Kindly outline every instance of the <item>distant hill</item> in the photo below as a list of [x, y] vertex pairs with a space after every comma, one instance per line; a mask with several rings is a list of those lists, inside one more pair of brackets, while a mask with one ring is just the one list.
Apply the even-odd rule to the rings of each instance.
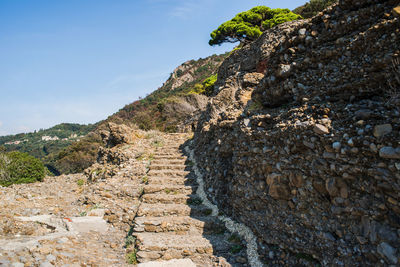
[[14, 135], [2, 136], [0, 138], [0, 146], [4, 147], [6, 151], [16, 151], [25, 152], [41, 160], [52, 169], [53, 169], [49, 164], [49, 158], [61, 152], [61, 151], [75, 142], [79, 141], [90, 132], [96, 128], [96, 125], [92, 124], [88, 125], [84, 125], [68, 123], [63, 123], [48, 129], [41, 129], [41, 130], [29, 133], [23, 133]]

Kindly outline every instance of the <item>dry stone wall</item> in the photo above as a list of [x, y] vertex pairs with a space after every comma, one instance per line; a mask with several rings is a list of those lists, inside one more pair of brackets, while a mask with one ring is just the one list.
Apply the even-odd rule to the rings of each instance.
[[392, 62], [400, 56], [400, 21], [393, 11], [400, 1], [367, 1], [343, 0], [312, 19], [280, 25], [263, 34], [258, 41], [235, 52], [221, 65], [214, 95], [202, 116], [195, 133], [194, 154], [203, 173], [207, 193], [223, 212], [251, 228], [259, 242], [259, 254], [263, 255], [265, 262], [275, 263], [274, 247], [320, 262], [323, 266], [385, 266], [399, 264], [400, 230], [400, 106], [393, 91], [400, 89]]

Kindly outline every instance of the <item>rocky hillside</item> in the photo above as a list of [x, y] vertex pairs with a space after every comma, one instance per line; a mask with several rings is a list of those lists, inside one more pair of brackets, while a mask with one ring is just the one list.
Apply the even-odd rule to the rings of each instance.
[[233, 53], [221, 64], [213, 96], [199, 122], [192, 145], [203, 174], [209, 197], [216, 202], [223, 212], [250, 227], [259, 240], [259, 252], [265, 262], [273, 266], [282, 266], [297, 258], [308, 259], [310, 265], [320, 264], [328, 266], [380, 266], [395, 265], [399, 263], [400, 231], [400, 109], [399, 94], [400, 18], [399, 1], [387, 0], [371, 1], [343, 0], [309, 20], [286, 23], [267, 31], [256, 41]]
[[145, 130], [154, 129], [169, 132], [180, 132], [188, 130], [186, 120], [190, 119], [194, 120], [198, 111], [204, 110], [208, 99], [202, 87], [204, 80], [216, 74], [219, 66], [228, 54], [222, 55], [214, 55], [203, 59], [187, 61], [175, 69], [171, 74], [168, 80], [159, 88], [152, 93], [141, 100], [136, 101], [126, 106], [119, 111], [108, 118], [107, 121], [111, 121], [119, 123], [122, 122], [126, 124], [135, 124], [140, 128]]
[[72, 173], [81, 172], [96, 161], [97, 152], [102, 144], [101, 139], [101, 132], [110, 132], [109, 123], [122, 124], [145, 130], [157, 129], [166, 132], [180, 132], [191, 131], [197, 120], [201, 111], [205, 110], [208, 99], [205, 90], [207, 86], [207, 78], [211, 77], [216, 74], [219, 66], [228, 54], [222, 55], [214, 55], [203, 59], [187, 61], [173, 71], [167, 81], [159, 88], [149, 95], [142, 99], [134, 102], [126, 106], [103, 121], [97, 123], [96, 128], [87, 136], [81, 140], [72, 144], [59, 153], [51, 157], [50, 164], [57, 172], [64, 173]]

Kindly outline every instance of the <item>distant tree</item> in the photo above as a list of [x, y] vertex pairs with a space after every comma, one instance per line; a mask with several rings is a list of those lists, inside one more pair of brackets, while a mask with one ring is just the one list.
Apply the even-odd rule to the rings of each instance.
[[25, 153], [14, 151], [15, 152], [4, 153], [0, 153], [0, 185], [4, 186], [8, 186], [12, 184], [30, 183], [38, 181], [42, 181], [45, 175], [45, 168], [43, 164], [40, 160], [33, 157]]
[[264, 6], [257, 6], [247, 11], [239, 13], [232, 19], [222, 24], [210, 34], [211, 38], [209, 42], [210, 46], [219, 45], [226, 42], [234, 43], [238, 41], [242, 42], [249, 42], [258, 38], [262, 33], [262, 32], [279, 24], [297, 19], [301, 19], [301, 16], [292, 12], [288, 9], [274, 9]]
[[300, 15], [305, 18], [310, 18], [316, 15], [323, 10], [334, 3], [335, 3], [339, 0], [310, 0], [309, 2], [293, 10], [293, 12]]

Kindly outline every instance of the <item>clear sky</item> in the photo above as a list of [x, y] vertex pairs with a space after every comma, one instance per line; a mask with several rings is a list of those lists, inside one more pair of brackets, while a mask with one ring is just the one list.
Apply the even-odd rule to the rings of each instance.
[[188, 60], [226, 52], [234, 47], [230, 44], [214, 47], [208, 45], [209, 33], [223, 22], [230, 19], [239, 12], [247, 10], [257, 5], [266, 5], [272, 8], [282, 7], [292, 9], [306, 2], [305, 0], [281, 0], [277, 1], [243, 0], [65, 0], [61, 1], [47, 0], [0, 0], [0, 135], [12, 134], [48, 128], [62, 122], [93, 123], [106, 118], [124, 106], [157, 89], [168, 77], [175, 67]]

